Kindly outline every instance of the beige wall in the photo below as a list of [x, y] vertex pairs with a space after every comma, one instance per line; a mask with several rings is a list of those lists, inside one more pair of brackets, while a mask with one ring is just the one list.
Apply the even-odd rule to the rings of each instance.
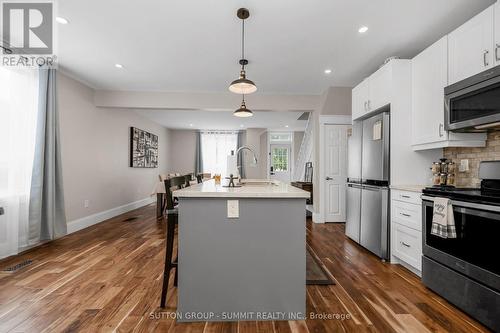
[[320, 155], [319, 146], [319, 117], [322, 115], [351, 115], [352, 111], [352, 88], [346, 87], [329, 87], [320, 97], [318, 107], [312, 114], [314, 145], [313, 172], [313, 192], [314, 200], [313, 204], [315, 213], [318, 214], [321, 212], [322, 208], [319, 203], [320, 193], [319, 188], [320, 182], [319, 175], [321, 166], [319, 162], [319, 153]]
[[325, 93], [323, 103], [320, 107], [320, 115], [351, 115], [352, 105], [352, 88], [348, 87], [330, 87]]
[[[245, 138], [245, 145], [252, 149], [255, 153], [258, 160], [257, 166], [253, 164], [253, 155], [249, 151], [244, 151], [245, 170], [246, 174], [245, 177], [249, 179], [257, 179], [262, 178], [261, 176], [263, 172], [262, 167], [267, 164], [266, 157], [267, 147], [263, 150], [261, 150], [261, 135], [266, 134], [267, 136], [267, 130], [263, 128], [250, 128], [245, 131], [246, 133]], [[264, 164], [260, 163], [264, 161]]]
[[171, 156], [169, 166], [172, 172], [185, 174], [194, 172], [195, 164], [196, 142], [196, 130], [178, 130], [170, 129], [170, 142], [171, 146], [170, 150]]
[[457, 172], [456, 177], [456, 187], [478, 187], [480, 182], [478, 175], [480, 161], [493, 161], [500, 160], [500, 131], [489, 132], [486, 148], [444, 148], [444, 157], [453, 160], [457, 166], [457, 171], [461, 159], [469, 159], [469, 172]]
[[[157, 180], [158, 174], [167, 172], [169, 168], [169, 130], [148, 120], [129, 110], [117, 109], [95, 108], [93, 101], [94, 96], [92, 89], [60, 73], [58, 73], [58, 89], [57, 100], [59, 109], [64, 188], [67, 220], [71, 221], [143, 199], [148, 198]], [[159, 168], [151, 169], [129, 168], [129, 132], [131, 126], [146, 130], [159, 136]], [[89, 200], [89, 208], [84, 207], [84, 200]]]
[[259, 161], [260, 171], [260, 176], [259, 178], [263, 179], [267, 179], [268, 177], [268, 164], [267, 166], [268, 160], [268, 132], [266, 131], [260, 134], [260, 147], [261, 157]]

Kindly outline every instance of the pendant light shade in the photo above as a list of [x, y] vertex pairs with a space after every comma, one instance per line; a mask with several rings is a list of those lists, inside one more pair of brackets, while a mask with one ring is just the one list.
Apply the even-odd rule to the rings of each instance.
[[239, 63], [241, 65], [241, 69], [240, 74], [238, 79], [233, 81], [229, 86], [229, 90], [234, 93], [241, 94], [249, 94], [258, 90], [254, 82], [246, 78], [246, 74], [245, 67], [248, 63], [244, 56], [245, 38], [245, 21], [250, 15], [248, 9], [244, 8], [240, 8], [237, 12], [237, 16], [242, 22], [242, 57]]
[[253, 81], [250, 80], [246, 78], [246, 74], [244, 70], [240, 71], [240, 75], [239, 79], [235, 80], [230, 84], [229, 89], [231, 92], [239, 94], [249, 94], [254, 92], [258, 89], [257, 88]]
[[246, 106], [244, 98], [243, 99], [240, 108], [235, 111], [234, 111], [233, 115], [237, 117], [249, 117], [253, 116], [253, 112], [250, 110], [246, 108]]

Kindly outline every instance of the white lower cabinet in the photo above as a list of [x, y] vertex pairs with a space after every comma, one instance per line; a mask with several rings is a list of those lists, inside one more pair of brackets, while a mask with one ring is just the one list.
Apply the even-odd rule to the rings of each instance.
[[399, 224], [395, 223], [393, 227], [394, 234], [393, 235], [393, 240], [392, 244], [393, 248], [393, 255], [399, 259], [410, 265], [419, 271], [421, 271], [422, 242], [421, 231], [418, 231]]
[[420, 193], [407, 191], [393, 190], [391, 197], [391, 252], [394, 262], [402, 264], [420, 276], [421, 268], [422, 246], [422, 205], [420, 199]]

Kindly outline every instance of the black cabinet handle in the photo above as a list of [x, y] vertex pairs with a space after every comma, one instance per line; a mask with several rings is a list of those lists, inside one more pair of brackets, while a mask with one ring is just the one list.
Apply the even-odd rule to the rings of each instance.
[[0, 207], [0, 215], [4, 215], [4, 208], [2, 207]]
[[411, 246], [410, 245], [406, 243], [401, 241], [400, 243], [404, 246], [410, 248]]
[[406, 195], [401, 195], [401, 197], [405, 198], [410, 199], [410, 196]]
[[411, 217], [411, 215], [403, 213], [400, 213], [401, 215], [407, 217]]

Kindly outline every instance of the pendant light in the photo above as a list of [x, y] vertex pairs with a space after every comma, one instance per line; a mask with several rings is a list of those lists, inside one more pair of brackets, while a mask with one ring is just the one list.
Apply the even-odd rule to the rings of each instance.
[[249, 117], [253, 116], [253, 112], [250, 110], [246, 108], [245, 100], [243, 95], [242, 103], [241, 104], [240, 108], [235, 111], [234, 111], [233, 115], [237, 117]]
[[233, 81], [229, 86], [229, 90], [234, 93], [241, 94], [249, 94], [255, 92], [257, 88], [253, 81], [246, 78], [245, 66], [248, 65], [248, 61], [244, 55], [245, 31], [244, 29], [245, 25], [245, 21], [250, 15], [249, 10], [245, 8], [240, 8], [237, 12], [237, 17], [242, 20], [242, 56], [238, 63], [242, 66], [241, 69], [240, 74], [238, 79]]

